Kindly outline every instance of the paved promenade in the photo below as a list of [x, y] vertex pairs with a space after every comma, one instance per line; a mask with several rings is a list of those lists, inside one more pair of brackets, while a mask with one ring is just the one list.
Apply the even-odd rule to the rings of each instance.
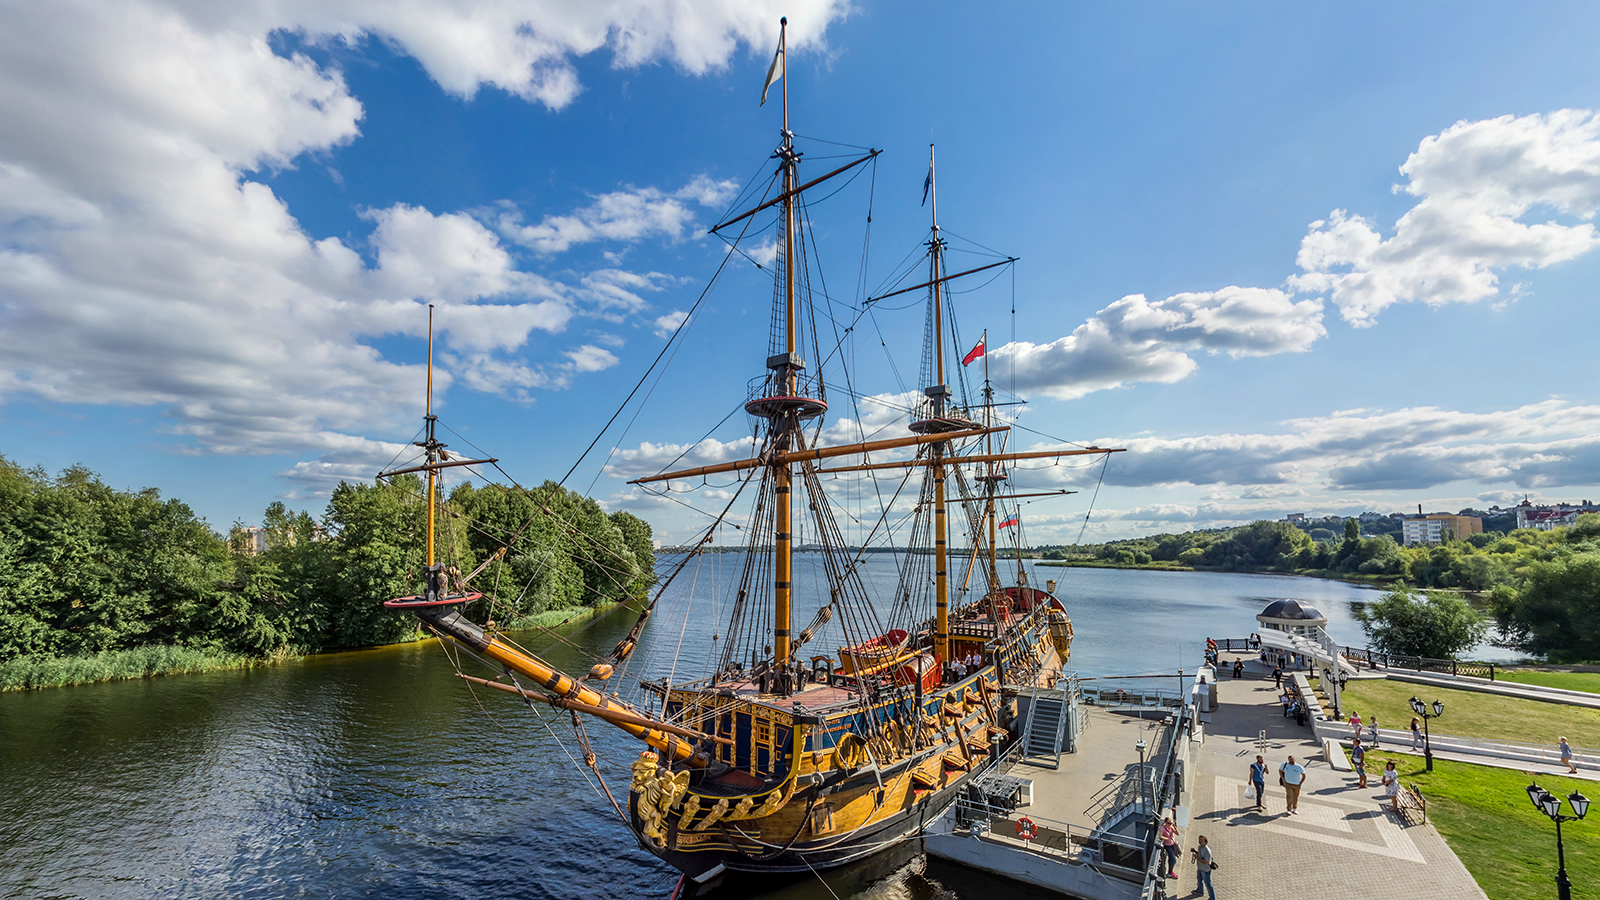
[[[1168, 897], [1194, 897], [1195, 868], [1186, 855], [1200, 834], [1206, 835], [1220, 866], [1213, 875], [1219, 899], [1291, 896], [1356, 897], [1371, 900], [1485, 900], [1485, 894], [1430, 824], [1407, 826], [1386, 809], [1377, 779], [1369, 779], [1370, 789], [1358, 790], [1353, 773], [1331, 770], [1310, 730], [1282, 717], [1272, 682], [1257, 666], [1245, 680], [1224, 679], [1218, 684], [1220, 707], [1212, 716], [1192, 770], [1191, 820], [1183, 835], [1184, 854], [1177, 882], [1169, 881]], [[1284, 815], [1284, 790], [1276, 785], [1276, 768], [1291, 753], [1308, 768], [1298, 816]], [[1255, 810], [1247, 780], [1261, 731], [1265, 731], [1265, 753], [1270, 769], [1265, 812]]]

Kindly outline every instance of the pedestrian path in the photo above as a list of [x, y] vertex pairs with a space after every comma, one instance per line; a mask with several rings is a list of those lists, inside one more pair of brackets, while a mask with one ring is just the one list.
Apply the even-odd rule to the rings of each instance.
[[1421, 684], [1453, 689], [1495, 694], [1539, 701], [1591, 708], [1600, 708], [1600, 694], [1506, 681], [1494, 681], [1472, 676], [1453, 676], [1444, 674], [1391, 669], [1377, 671], [1390, 680]]
[[[1554, 746], [1492, 741], [1445, 734], [1433, 734], [1431, 738], [1434, 758], [1545, 775], [1554, 775], [1600, 781], [1600, 751], [1589, 748], [1574, 748], [1574, 760], [1579, 772], [1569, 773]], [[1379, 731], [1381, 750], [1423, 757], [1423, 750], [1413, 749], [1410, 731], [1384, 728]], [[1544, 695], [1533, 699], [1587, 706], [1589, 698], [1600, 702], [1600, 695], [1518, 684], [1515, 689], [1535, 688]], [[1409, 673], [1389, 673], [1390, 678], [1433, 683], [1448, 687], [1466, 687], [1467, 681], [1479, 686], [1492, 685], [1483, 679], [1422, 673], [1421, 679]], [[1333, 738], [1348, 749], [1351, 734], [1346, 723], [1319, 719], [1313, 723], [1317, 741]], [[1252, 657], [1244, 657], [1250, 679], [1264, 679], [1272, 693], [1273, 710], [1277, 710], [1278, 690], [1273, 688], [1265, 666]], [[1559, 699], [1557, 695], [1576, 695], [1582, 702]], [[1228, 684], [1231, 679], [1221, 678], [1220, 684]], [[1231, 654], [1223, 663], [1232, 663]], [[1509, 691], [1493, 691], [1519, 696]]]
[[[1218, 686], [1219, 708], [1210, 714], [1203, 744], [1194, 758], [1190, 823], [1183, 836], [1185, 851], [1176, 881], [1168, 881], [1168, 897], [1195, 897], [1196, 871], [1186, 852], [1205, 834], [1219, 864], [1213, 878], [1219, 899], [1252, 896], [1358, 896], [1369, 900], [1486, 900], [1486, 896], [1431, 824], [1407, 825], [1390, 812], [1374, 779], [1369, 789], [1358, 789], [1355, 775], [1332, 770], [1311, 730], [1281, 716], [1273, 681], [1257, 668], [1244, 680], [1223, 679]], [[1256, 810], [1247, 770], [1258, 752], [1266, 757], [1272, 772], [1291, 754], [1308, 769], [1297, 816], [1284, 815], [1284, 792], [1269, 775], [1265, 810]]]
[[[1528, 772], [1600, 781], [1600, 755], [1590, 751], [1575, 751], [1574, 761], [1578, 768], [1577, 774], [1570, 773], [1553, 748], [1473, 739], [1450, 735], [1433, 735], [1431, 739], [1434, 758]], [[1425, 751], [1413, 748], [1409, 732], [1395, 731], [1391, 739], [1390, 729], [1381, 729], [1380, 744], [1376, 749], [1422, 757]], [[1350, 734], [1347, 726], [1326, 723], [1318, 733], [1335, 737], [1348, 747]]]

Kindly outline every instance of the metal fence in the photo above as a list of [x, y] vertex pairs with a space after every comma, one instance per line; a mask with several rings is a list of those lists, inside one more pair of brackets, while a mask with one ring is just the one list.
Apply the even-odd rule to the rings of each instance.
[[[1350, 663], [1370, 669], [1394, 669], [1464, 676], [1482, 677], [1494, 682], [1496, 675], [1496, 664], [1492, 662], [1467, 661], [1448, 659], [1439, 659], [1383, 653], [1369, 648], [1346, 647], [1337, 648], [1339, 652]], [[1215, 640], [1218, 650], [1253, 652], [1260, 649], [1260, 642], [1247, 638], [1240, 639], [1224, 638]]]
[[1496, 664], [1491, 662], [1463, 661], [1388, 654], [1366, 648], [1342, 647], [1341, 654], [1353, 664], [1362, 665], [1370, 669], [1397, 669], [1454, 675], [1462, 675], [1486, 678], [1491, 681], [1495, 680]]
[[1031, 813], [1027, 816], [1039, 829], [1032, 838], [1024, 839], [1018, 829], [1018, 821], [1012, 809], [991, 804], [975, 792], [965, 792], [956, 800], [957, 826], [989, 832], [990, 837], [1041, 856], [1054, 857], [1091, 864], [1096, 868], [1135, 881], [1145, 877], [1143, 862], [1146, 849], [1143, 841], [1102, 831], [1096, 828], [1070, 824]]
[[1176, 711], [1173, 727], [1166, 729], [1162, 758], [1158, 774], [1154, 780], [1160, 791], [1158, 803], [1152, 814], [1151, 827], [1145, 841], [1146, 865], [1144, 885], [1140, 900], [1157, 900], [1166, 896], [1168, 882], [1161, 870], [1163, 862], [1156, 849], [1160, 810], [1176, 805], [1182, 788], [1178, 760], [1179, 742], [1189, 740], [1193, 730], [1195, 707], [1189, 704]]

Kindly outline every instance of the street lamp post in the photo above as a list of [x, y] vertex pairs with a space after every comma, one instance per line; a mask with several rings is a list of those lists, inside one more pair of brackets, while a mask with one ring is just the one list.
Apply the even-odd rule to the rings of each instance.
[[1580, 820], [1585, 818], [1590, 801], [1581, 794], [1575, 791], [1566, 798], [1571, 804], [1574, 814], [1568, 815], [1560, 813], [1561, 799], [1534, 783], [1529, 785], [1526, 789], [1533, 806], [1555, 823], [1558, 849], [1558, 871], [1556, 878], [1559, 900], [1570, 900], [1571, 895], [1570, 891], [1571, 885], [1564, 866], [1564, 847], [1561, 834], [1561, 822]]
[[[1136, 748], [1140, 756], [1139, 780], [1140, 786], [1140, 801], [1144, 803], [1145, 797], [1145, 784], [1146, 780], [1145, 759], [1145, 755], [1147, 746], [1145, 740], [1141, 738], [1136, 742]], [[1146, 802], [1146, 809], [1149, 810], [1149, 804]]]
[[1443, 708], [1442, 702], [1436, 700], [1431, 703], [1432, 711], [1430, 715], [1428, 705], [1416, 697], [1411, 697], [1409, 703], [1414, 713], [1423, 719], [1425, 735], [1425, 755], [1426, 771], [1431, 773], [1433, 769], [1433, 758], [1431, 750], [1431, 737], [1429, 733], [1428, 723], [1433, 718], [1442, 716]]

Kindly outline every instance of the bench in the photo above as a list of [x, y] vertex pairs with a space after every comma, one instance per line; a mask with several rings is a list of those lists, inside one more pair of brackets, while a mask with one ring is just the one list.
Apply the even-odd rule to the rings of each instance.
[[1413, 817], [1419, 818], [1422, 823], [1426, 823], [1426, 800], [1420, 789], [1414, 783], [1410, 785], [1402, 785], [1397, 797], [1397, 806], [1402, 818], [1409, 821]]
[[1353, 766], [1349, 760], [1342, 744], [1336, 738], [1325, 738], [1323, 742], [1324, 756], [1329, 765], [1333, 770], [1346, 772], [1353, 771]]

